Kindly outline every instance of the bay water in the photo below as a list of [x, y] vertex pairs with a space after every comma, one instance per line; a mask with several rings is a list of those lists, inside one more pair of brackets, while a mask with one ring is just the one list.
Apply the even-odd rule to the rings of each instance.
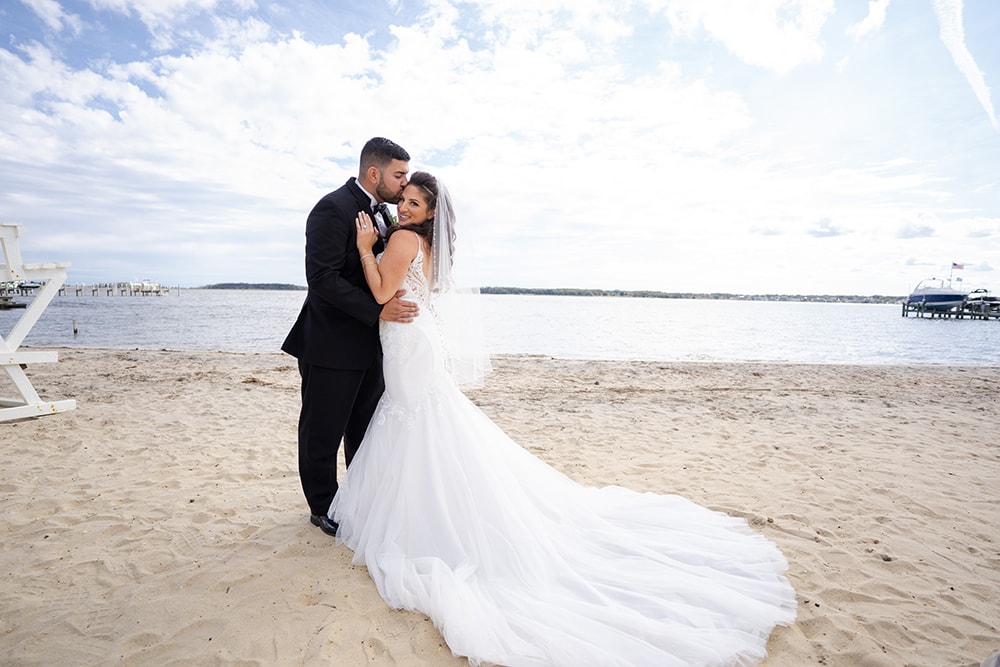
[[[900, 305], [796, 302], [527, 295], [483, 295], [483, 319], [491, 353], [537, 355], [568, 359], [879, 364], [1000, 365], [1000, 321], [903, 318]], [[57, 296], [22, 343], [29, 347], [60, 347], [277, 352], [305, 297], [305, 291], [175, 289], [163, 296]], [[5, 338], [25, 310], [0, 310], [0, 332]], [[32, 297], [17, 297], [17, 301], [28, 302]]]

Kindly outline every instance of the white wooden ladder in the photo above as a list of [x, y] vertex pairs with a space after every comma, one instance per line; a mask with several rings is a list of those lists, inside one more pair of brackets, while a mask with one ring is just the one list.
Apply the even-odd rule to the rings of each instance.
[[24, 281], [37, 281], [41, 284], [30, 303], [5, 339], [0, 334], [0, 365], [12, 380], [20, 395], [20, 399], [10, 399], [0, 398], [0, 421], [45, 415], [75, 409], [76, 401], [71, 399], [52, 402], [41, 400], [24, 371], [23, 365], [58, 361], [58, 354], [54, 351], [18, 351], [20, 345], [66, 280], [68, 263], [39, 263], [23, 264], [17, 239], [21, 236], [22, 225], [15, 223], [0, 223], [0, 243], [2, 247], [4, 263], [0, 265], [0, 282], [18, 283]]

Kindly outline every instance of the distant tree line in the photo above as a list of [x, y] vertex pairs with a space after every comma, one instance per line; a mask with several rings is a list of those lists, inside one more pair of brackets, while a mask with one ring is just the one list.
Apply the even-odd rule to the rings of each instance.
[[[701, 299], [757, 301], [791, 301], [837, 303], [870, 303], [874, 304], [897, 303], [906, 297], [883, 295], [807, 295], [773, 294], [691, 293], [666, 292], [645, 290], [615, 290], [564, 288], [481, 287], [482, 294], [506, 295], [533, 295], [588, 296], [675, 299]], [[202, 289], [255, 290], [276, 290], [299, 291], [306, 290], [306, 286], [278, 283], [218, 283], [203, 286]]]
[[217, 284], [205, 285], [200, 289], [216, 289], [239, 290], [274, 290], [297, 291], [306, 290], [306, 287], [292, 284], [272, 283], [215, 283]]
[[879, 304], [884, 303], [896, 303], [905, 297], [884, 295], [801, 295], [779, 294], [758, 294], [754, 295], [723, 293], [683, 293], [642, 290], [635, 291], [567, 288], [551, 288], [547, 289], [507, 287], [484, 287], [480, 290], [482, 294], [584, 296], [680, 299], [700, 299], [762, 301], [795, 301], [818, 302], [865, 303]]

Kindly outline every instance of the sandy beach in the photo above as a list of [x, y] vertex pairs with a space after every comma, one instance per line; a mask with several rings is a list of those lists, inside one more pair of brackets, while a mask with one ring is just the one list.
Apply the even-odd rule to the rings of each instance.
[[[67, 349], [56, 363], [31, 366], [27, 374], [44, 399], [77, 399], [76, 411], [0, 424], [3, 543], [0, 548], [0, 663], [7, 665], [169, 664], [455, 666], [468, 664], [453, 656], [426, 616], [386, 608], [363, 567], [351, 566], [351, 552], [309, 524], [296, 473], [295, 433], [299, 399], [295, 361], [281, 354]], [[772, 633], [766, 667], [974, 667], [1000, 648], [1000, 368], [565, 361], [531, 357], [500, 357], [486, 387], [469, 396], [521, 445], [582, 484], [679, 494], [713, 509], [744, 517], [786, 554], [799, 605], [797, 622]], [[0, 396], [14, 391], [2, 380]]]

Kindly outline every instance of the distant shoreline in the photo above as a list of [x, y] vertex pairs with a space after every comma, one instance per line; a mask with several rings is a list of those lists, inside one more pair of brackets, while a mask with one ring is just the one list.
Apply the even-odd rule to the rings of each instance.
[[262, 290], [285, 291], [305, 291], [308, 287], [291, 284], [273, 283], [218, 283], [192, 288], [193, 289], [208, 289], [231, 290]]
[[904, 300], [906, 296], [878, 295], [803, 295], [781, 294], [743, 294], [721, 293], [679, 293], [642, 290], [638, 291], [564, 288], [538, 289], [534, 288], [482, 287], [480, 293], [500, 295], [508, 294], [519, 295], [593, 296], [614, 297], [676, 299], [730, 300], [753, 301], [792, 301], [854, 303], [894, 304]]
[[[761, 301], [791, 301], [806, 302], [894, 304], [904, 300], [906, 296], [894, 295], [825, 295], [702, 293], [679, 293], [641, 290], [637, 291], [570, 288], [539, 288], [493, 287], [481, 287], [482, 294], [502, 295], [590, 296], [640, 298]], [[200, 287], [194, 289], [265, 290], [306, 291], [307, 287], [292, 284], [270, 283], [217, 283]]]

